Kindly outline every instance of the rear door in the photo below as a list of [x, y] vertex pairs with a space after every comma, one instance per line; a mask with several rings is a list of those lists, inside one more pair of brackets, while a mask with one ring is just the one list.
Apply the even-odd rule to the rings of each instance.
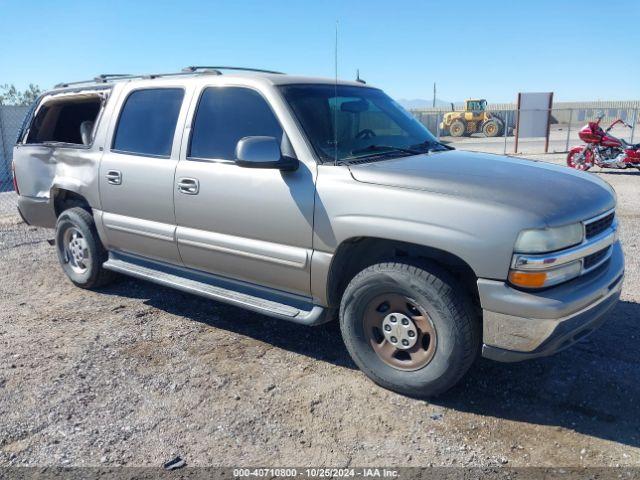
[[188, 104], [189, 90], [181, 86], [171, 86], [139, 88], [128, 86], [120, 97], [121, 108], [111, 127], [111, 134], [100, 165], [100, 192], [102, 209], [101, 218], [109, 249], [123, 251], [178, 264], [180, 263], [175, 237], [175, 219], [173, 202], [174, 176], [179, 154], [181, 135], [175, 133], [183, 130], [176, 127], [183, 124]]

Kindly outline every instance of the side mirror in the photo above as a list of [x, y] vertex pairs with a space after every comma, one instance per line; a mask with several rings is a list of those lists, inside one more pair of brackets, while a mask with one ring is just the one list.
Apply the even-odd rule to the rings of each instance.
[[294, 158], [282, 155], [279, 143], [276, 138], [264, 136], [249, 136], [239, 140], [235, 148], [236, 163], [238, 166], [246, 168], [277, 169], [284, 171], [292, 171], [297, 169], [299, 164], [298, 160]]

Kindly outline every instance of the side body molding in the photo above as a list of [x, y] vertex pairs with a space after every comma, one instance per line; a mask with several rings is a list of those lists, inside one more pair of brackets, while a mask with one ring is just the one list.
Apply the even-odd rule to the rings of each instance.
[[178, 226], [177, 232], [178, 247], [187, 246], [215, 252], [219, 252], [236, 256], [255, 259], [270, 263], [278, 264], [303, 270], [307, 268], [309, 253], [307, 249], [259, 240], [196, 229]]

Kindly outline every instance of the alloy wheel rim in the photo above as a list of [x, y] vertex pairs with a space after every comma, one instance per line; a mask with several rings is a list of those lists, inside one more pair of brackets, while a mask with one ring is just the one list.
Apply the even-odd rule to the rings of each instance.
[[371, 347], [381, 360], [391, 367], [405, 371], [413, 371], [424, 367], [430, 363], [436, 351], [437, 343], [437, 336], [435, 328], [428, 314], [412, 299], [402, 294], [390, 293], [377, 296], [370, 301], [365, 310], [363, 322], [366, 337]]
[[88, 270], [91, 258], [87, 242], [81, 231], [74, 227], [69, 227], [64, 233], [61, 245], [63, 260], [75, 273], [82, 274]]
[[589, 163], [585, 154], [577, 153], [578, 154], [574, 154], [571, 158], [571, 163], [574, 168], [580, 170], [586, 170], [591, 167], [590, 162]]

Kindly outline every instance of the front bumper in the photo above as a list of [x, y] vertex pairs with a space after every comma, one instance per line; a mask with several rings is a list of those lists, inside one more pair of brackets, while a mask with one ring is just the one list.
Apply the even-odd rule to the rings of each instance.
[[615, 305], [620, 297], [624, 273], [624, 260], [620, 242], [615, 242], [609, 262], [594, 271], [559, 286], [539, 292], [527, 292], [515, 289], [503, 282], [480, 279], [478, 285], [483, 314], [483, 356], [499, 361], [510, 362], [551, 355], [571, 345], [596, 329], [606, 320], [606, 315]]

